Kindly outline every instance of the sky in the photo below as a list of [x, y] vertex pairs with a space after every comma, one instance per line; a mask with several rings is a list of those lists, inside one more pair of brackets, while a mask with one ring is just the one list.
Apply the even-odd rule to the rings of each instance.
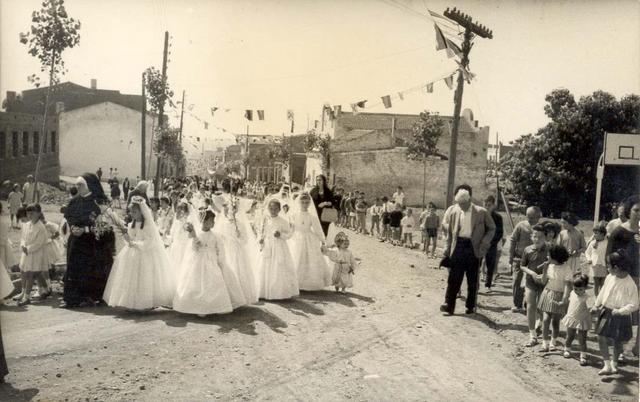
[[[481, 126], [490, 126], [492, 143], [497, 132], [503, 143], [539, 129], [548, 121], [543, 111], [545, 94], [559, 87], [567, 88], [578, 98], [601, 88], [617, 97], [640, 92], [640, 2], [636, 0], [616, 1], [577, 0], [573, 1], [497, 0], [447, 2], [427, 0], [65, 0], [68, 14], [82, 22], [80, 45], [62, 54], [69, 72], [61, 80], [88, 86], [93, 77], [101, 88], [139, 95], [141, 74], [149, 66], [161, 67], [164, 31], [171, 34], [168, 79], [178, 101], [185, 90], [186, 104], [194, 107], [185, 117], [186, 150], [203, 145], [208, 149], [229, 141], [231, 132], [255, 134], [282, 134], [290, 131], [286, 110], [295, 110], [295, 133], [302, 133], [319, 118], [323, 104], [340, 105], [347, 111], [351, 103], [368, 100], [367, 112], [413, 113], [428, 110], [447, 116], [453, 115], [453, 92], [441, 81], [435, 82], [433, 94], [420, 90], [406, 95], [402, 101], [397, 98], [397, 92], [439, 79], [457, 70], [456, 62], [436, 47], [433, 22], [428, 16], [428, 9], [441, 13], [448, 7], [455, 6], [494, 31], [492, 39], [475, 38], [470, 57], [470, 69], [477, 77], [464, 88], [463, 108], [470, 108]], [[29, 30], [31, 12], [41, 6], [38, 0], [0, 0], [0, 92], [4, 100], [6, 91], [30, 89], [26, 76], [39, 71], [37, 60], [28, 55], [26, 46], [19, 43], [19, 33]], [[265, 121], [247, 122], [243, 117], [245, 109], [265, 109]], [[396, 96], [391, 109], [384, 109], [379, 97], [386, 95]], [[210, 123], [208, 131], [192, 115]], [[220, 107], [213, 118], [209, 108]], [[176, 113], [169, 111], [176, 126]]]

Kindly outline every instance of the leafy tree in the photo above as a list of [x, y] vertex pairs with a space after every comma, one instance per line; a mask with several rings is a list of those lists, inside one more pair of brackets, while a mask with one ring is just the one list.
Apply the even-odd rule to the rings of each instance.
[[[51, 94], [54, 85], [59, 83], [60, 76], [64, 75], [66, 71], [62, 54], [66, 49], [74, 47], [79, 44], [80, 38], [79, 30], [81, 25], [79, 21], [69, 17], [64, 6], [64, 0], [43, 0], [41, 9], [33, 12], [31, 20], [32, 24], [29, 32], [20, 34], [20, 42], [28, 47], [28, 53], [40, 61], [40, 72], [48, 74], [48, 86], [44, 102], [42, 129], [40, 133], [38, 156], [34, 175], [35, 181], [34, 202], [37, 193], [38, 177], [41, 160], [41, 156], [46, 137], [46, 124]], [[35, 87], [39, 87], [41, 83], [39, 75], [34, 73], [27, 78]]]
[[330, 169], [330, 145], [331, 139], [328, 134], [319, 134], [313, 129], [308, 131], [307, 135], [305, 139], [304, 148], [307, 153], [316, 152], [321, 156], [322, 170], [324, 174], [328, 174]]
[[[154, 144], [154, 149], [157, 155], [157, 162], [156, 183], [160, 183], [162, 158], [169, 156], [179, 161], [176, 165], [179, 171], [184, 162], [184, 156], [182, 152], [182, 148], [177, 135], [173, 135], [175, 131], [167, 127], [167, 123], [164, 118], [164, 106], [167, 99], [173, 97], [173, 92], [170, 88], [166, 79], [163, 79], [161, 72], [154, 67], [150, 67], [145, 70], [145, 91], [150, 111], [159, 116], [158, 127], [154, 132], [155, 137]], [[159, 186], [157, 184], [154, 188], [156, 195], [159, 190]], [[178, 151], [181, 155], [181, 157], [176, 156]]]
[[407, 147], [406, 154], [408, 159], [419, 161], [423, 162], [423, 206], [425, 205], [426, 197], [426, 186], [427, 166], [428, 162], [438, 158], [443, 158], [438, 149], [437, 145], [444, 128], [444, 122], [439, 116], [428, 111], [420, 112], [419, 120], [413, 125], [411, 137], [407, 140]]
[[[628, 95], [619, 100], [606, 92], [598, 91], [575, 102], [573, 95], [567, 89], [557, 89], [545, 97], [547, 104], [544, 109], [551, 121], [534, 134], [526, 134], [512, 143], [516, 147], [501, 164], [501, 170], [510, 182], [513, 195], [522, 203], [529, 205], [539, 205], [545, 214], [556, 215], [565, 210], [571, 210], [585, 217], [592, 213], [595, 195], [597, 162], [603, 150], [605, 132], [640, 134], [640, 96]], [[640, 182], [640, 168], [607, 165], [603, 182], [602, 201], [603, 205], [621, 200], [639, 188]]]

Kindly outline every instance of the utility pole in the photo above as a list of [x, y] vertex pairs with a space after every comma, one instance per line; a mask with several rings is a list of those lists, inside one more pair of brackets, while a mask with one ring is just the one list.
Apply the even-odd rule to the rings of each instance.
[[181, 108], [180, 121], [179, 136], [179, 140], [180, 144], [182, 144], [183, 128], [183, 116], [184, 112], [185, 94], [185, 90], [183, 90]]
[[146, 146], [146, 103], [145, 74], [143, 71], [142, 76], [142, 105], [141, 128], [141, 175], [140, 173], [141, 180], [146, 180], [146, 164], [145, 160]]
[[[167, 67], [168, 49], [169, 35], [168, 31], [165, 31], [164, 42], [163, 58], [162, 71], [162, 77], [163, 91], [166, 85], [166, 75]], [[161, 167], [162, 161], [160, 155], [157, 156], [156, 177], [156, 182], [154, 186], [154, 196], [158, 198], [160, 184], [161, 180]], [[158, 118], [159, 120], [160, 135], [162, 135], [162, 130], [166, 129], [165, 128], [164, 121], [164, 104], [165, 100], [163, 93], [163, 98], [159, 108]]]
[[449, 155], [446, 203], [447, 207], [453, 203], [455, 183], [456, 155], [457, 151], [457, 142], [459, 130], [460, 116], [464, 83], [464, 77], [463, 70], [467, 68], [469, 64], [469, 54], [473, 44], [471, 41], [475, 35], [485, 38], [492, 39], [492, 31], [488, 29], [484, 26], [473, 21], [470, 16], [461, 12], [454, 7], [452, 11], [448, 8], [444, 11], [444, 16], [456, 22], [465, 29], [464, 40], [462, 46], [462, 59], [460, 63], [461, 68], [459, 69], [457, 87], [454, 99], [454, 112]]

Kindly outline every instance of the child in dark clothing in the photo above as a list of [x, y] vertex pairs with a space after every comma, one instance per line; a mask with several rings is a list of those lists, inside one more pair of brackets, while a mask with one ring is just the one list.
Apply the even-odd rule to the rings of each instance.
[[396, 203], [394, 211], [390, 212], [390, 221], [389, 225], [391, 230], [392, 238], [392, 243], [395, 245], [401, 245], [401, 222], [404, 216], [402, 210], [402, 206]]

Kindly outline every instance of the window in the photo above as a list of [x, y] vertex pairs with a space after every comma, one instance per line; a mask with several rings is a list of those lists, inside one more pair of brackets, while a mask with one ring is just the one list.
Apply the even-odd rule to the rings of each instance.
[[18, 132], [12, 132], [12, 157], [17, 158], [19, 154], [19, 136]]
[[27, 156], [29, 153], [29, 133], [25, 131], [22, 136], [22, 154], [23, 156]]
[[35, 131], [33, 134], [33, 152], [34, 154], [38, 154], [40, 151], [40, 141], [39, 132]]
[[6, 155], [6, 136], [4, 132], [0, 132], [0, 159], [4, 159]]
[[53, 131], [51, 133], [51, 139], [50, 143], [51, 147], [51, 152], [56, 152], [56, 144], [57, 146], [56, 139], [56, 133], [57, 132]]

